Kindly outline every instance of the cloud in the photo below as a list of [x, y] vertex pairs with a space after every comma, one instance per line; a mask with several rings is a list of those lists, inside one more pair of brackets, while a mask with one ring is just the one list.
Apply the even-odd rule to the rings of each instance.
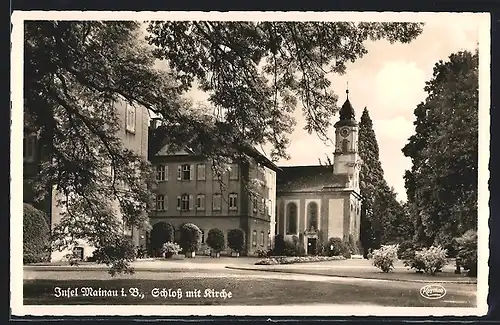
[[384, 64], [381, 70], [376, 74], [374, 82], [376, 101], [379, 105], [383, 105], [377, 112], [380, 117], [390, 118], [396, 114], [402, 114], [409, 117], [418, 103], [425, 99], [425, 93], [423, 89], [426, 79], [425, 72], [417, 67], [416, 62], [402, 61], [389, 61]]

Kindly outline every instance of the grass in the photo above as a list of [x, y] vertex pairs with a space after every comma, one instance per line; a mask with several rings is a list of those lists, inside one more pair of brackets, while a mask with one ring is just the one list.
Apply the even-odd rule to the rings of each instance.
[[[180, 305], [274, 305], [324, 303], [333, 304], [372, 304], [384, 306], [419, 307], [475, 307], [475, 290], [468, 292], [464, 285], [456, 285], [452, 287], [447, 287], [448, 293], [442, 300], [427, 300], [420, 296], [419, 292], [421, 285], [412, 283], [408, 283], [395, 285], [375, 283], [370, 286], [363, 284], [319, 282], [291, 280], [230, 278], [183, 278], [181, 279], [150, 280], [138, 279], [81, 280], [24, 280], [24, 305], [31, 305]], [[67, 288], [77, 288], [88, 287], [120, 290], [124, 288], [126, 293], [130, 288], [138, 288], [144, 295], [143, 299], [128, 297], [85, 297], [55, 298], [54, 293], [54, 287]], [[151, 295], [153, 288], [170, 288], [176, 290], [180, 287], [182, 291], [197, 289], [201, 290], [201, 298], [190, 298], [185, 296], [181, 299], [173, 298], [156, 298]], [[231, 299], [216, 299], [203, 298], [203, 293], [206, 288], [220, 291], [224, 289], [233, 295]]]
[[432, 283], [448, 283], [452, 282], [461, 283], [473, 284], [477, 283], [477, 278], [472, 277], [468, 277], [464, 274], [455, 274], [454, 272], [446, 271], [438, 273], [435, 275], [423, 274], [419, 274], [412, 270], [398, 269], [386, 273], [382, 272], [374, 267], [370, 268], [347, 269], [343, 268], [318, 268], [314, 269], [287, 267], [274, 266], [272, 267], [253, 267], [252, 270], [263, 270], [267, 271], [288, 273], [333, 276], [354, 278], [387, 280], [400, 281], [410, 281]]

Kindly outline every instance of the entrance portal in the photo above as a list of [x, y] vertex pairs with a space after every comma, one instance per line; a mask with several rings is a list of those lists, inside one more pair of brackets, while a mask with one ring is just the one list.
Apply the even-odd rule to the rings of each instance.
[[307, 254], [310, 255], [316, 255], [317, 239], [315, 238], [307, 238]]

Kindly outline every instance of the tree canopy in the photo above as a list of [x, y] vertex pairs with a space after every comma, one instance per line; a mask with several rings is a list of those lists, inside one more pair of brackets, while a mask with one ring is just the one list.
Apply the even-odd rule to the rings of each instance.
[[424, 102], [419, 104], [415, 110], [415, 134], [411, 136], [407, 144], [401, 151], [412, 160], [412, 169], [405, 174], [405, 185], [407, 192], [409, 207], [417, 229], [416, 238], [419, 242], [429, 245], [433, 244], [450, 245], [451, 241], [471, 229], [477, 229], [477, 188], [478, 166], [478, 53], [464, 51], [450, 55], [447, 61], [440, 61], [435, 65], [432, 79], [426, 83], [425, 91], [429, 94]]
[[[150, 22], [148, 45], [141, 34], [140, 23], [128, 21], [29, 21], [25, 24], [24, 67], [25, 110], [29, 113], [31, 127], [37, 131], [41, 140], [44, 158], [35, 185], [40, 197], [47, 196], [54, 185], [63, 197], [58, 201], [65, 209], [62, 221], [55, 231], [58, 246], [69, 246], [77, 239], [86, 239], [99, 247], [111, 243], [124, 227], [141, 227], [148, 222], [147, 214], [151, 200], [149, 185], [152, 181], [148, 162], [137, 154], [124, 148], [117, 135], [118, 119], [112, 103], [121, 100], [144, 107], [159, 116], [164, 121], [162, 140], [172, 145], [187, 145], [197, 148], [205, 155], [215, 157], [239, 154], [229, 150], [245, 144], [254, 145], [271, 143], [274, 157], [286, 157], [287, 137], [294, 125], [292, 115], [297, 103], [301, 101], [308, 131], [323, 135], [336, 109], [337, 96], [331, 91], [327, 73], [345, 73], [346, 64], [366, 54], [365, 41], [384, 39], [394, 42], [409, 42], [421, 33], [422, 24], [404, 23], [290, 22]], [[224, 112], [224, 119], [216, 119], [194, 106], [182, 96], [196, 81], [209, 95], [210, 103]], [[169, 70], [155, 68], [157, 59], [166, 60]], [[119, 219], [112, 203], [118, 201], [124, 223]]]

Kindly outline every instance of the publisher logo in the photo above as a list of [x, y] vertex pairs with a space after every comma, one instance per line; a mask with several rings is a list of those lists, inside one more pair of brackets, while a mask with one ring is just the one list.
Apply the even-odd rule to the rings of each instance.
[[421, 296], [427, 299], [431, 299], [431, 300], [443, 298], [446, 294], [446, 290], [443, 286], [436, 284], [430, 284], [432, 285], [427, 285], [421, 288], [420, 291]]

